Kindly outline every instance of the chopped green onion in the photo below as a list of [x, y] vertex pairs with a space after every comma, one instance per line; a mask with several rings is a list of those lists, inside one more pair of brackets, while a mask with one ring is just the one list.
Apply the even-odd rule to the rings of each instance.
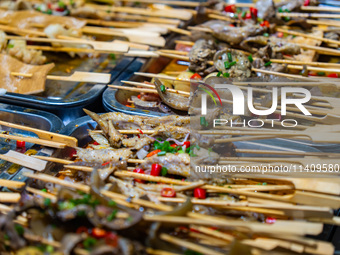
[[264, 33], [263, 36], [268, 37], [269, 37], [269, 34], [268, 33]]
[[51, 15], [53, 13], [51, 9], [49, 9], [44, 13]]
[[289, 9], [285, 9], [284, 12], [290, 13], [291, 11]]
[[44, 201], [44, 205], [46, 206], [50, 206], [51, 204], [51, 199], [50, 198], [46, 198]]
[[179, 150], [178, 153], [181, 154], [186, 153], [182, 150]]
[[318, 72], [317, 75], [320, 76], [324, 76], [325, 74], [325, 72]]
[[283, 17], [284, 21], [288, 21], [286, 22], [290, 21], [290, 17]]
[[233, 187], [229, 186], [227, 187], [231, 189]]
[[97, 240], [91, 237], [87, 237], [83, 242], [84, 248], [88, 249], [95, 245], [97, 242]]
[[44, 188], [40, 191], [47, 193], [47, 189], [45, 188]]
[[116, 55], [114, 53], [110, 53], [112, 54], [109, 54], [109, 56], [112, 60], [116, 60]]
[[164, 176], [166, 176], [168, 171], [169, 170], [165, 167], [162, 167], [161, 171], [161, 175]]
[[24, 229], [21, 225], [17, 224], [14, 226], [14, 227], [17, 233], [21, 236], [24, 234]]
[[110, 200], [108, 204], [111, 208], [112, 207], [116, 206], [116, 202], [112, 200], [111, 201]]
[[219, 77], [221, 76], [222, 72], [220, 70], [216, 76]]
[[111, 221], [116, 218], [116, 217], [118, 210], [113, 210], [113, 211], [107, 218], [108, 221]]
[[231, 75], [230, 74], [226, 72], [227, 73], [222, 74], [224, 75], [222, 76], [227, 78]]
[[241, 13], [242, 9], [241, 11], [241, 8], [237, 8], [236, 11], [237, 14]]
[[241, 15], [242, 18], [245, 18], [246, 14], [246, 11], [243, 11]]
[[267, 183], [265, 182], [263, 182], [262, 185], [267, 185]]
[[248, 57], [248, 60], [252, 63], [254, 61], [252, 56], [251, 53]]
[[284, 12], [283, 11], [281, 7], [279, 8], [278, 9], [279, 14], [280, 13]]
[[7, 48], [8, 47], [9, 48], [13, 48], [14, 46], [14, 44], [8, 44]]
[[46, 247], [46, 251], [49, 255], [50, 254], [54, 252], [54, 247], [50, 245], [47, 245]]
[[163, 94], [166, 90], [165, 85], [162, 84], [160, 87], [161, 92], [163, 92]]
[[230, 69], [232, 66], [236, 64], [236, 61], [230, 62], [226, 62], [228, 61], [224, 62], [225, 67], [226, 69]]
[[58, 7], [63, 8], [67, 7], [66, 6], [66, 4], [61, 1], [58, 2]]
[[271, 65], [272, 63], [273, 62], [269, 61], [265, 63], [264, 66], [267, 67]]
[[203, 126], [207, 127], [208, 125], [208, 124], [205, 117], [203, 116], [201, 117], [200, 118], [200, 125]]
[[158, 153], [157, 152], [157, 156], [162, 156], [166, 155], [166, 151], [162, 151]]
[[231, 52], [227, 52], [227, 54], [229, 62], [232, 62], [232, 56]]

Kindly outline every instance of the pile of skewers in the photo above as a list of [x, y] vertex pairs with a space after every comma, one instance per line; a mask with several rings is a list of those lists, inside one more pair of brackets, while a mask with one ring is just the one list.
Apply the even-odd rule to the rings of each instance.
[[[305, 235], [317, 235], [322, 232], [323, 224], [339, 225], [339, 219], [333, 215], [333, 210], [340, 208], [339, 183], [333, 174], [325, 174], [324, 178], [318, 178], [265, 175], [203, 175], [191, 169], [192, 160], [204, 160], [206, 164], [250, 162], [266, 164], [282, 162], [303, 165], [312, 162], [331, 162], [338, 157], [338, 153], [323, 153], [241, 150], [229, 142], [229, 156], [220, 158], [215, 151], [217, 147], [207, 148], [200, 141], [204, 140], [205, 132], [189, 133], [189, 117], [169, 116], [158, 118], [132, 116], [119, 113], [107, 113], [100, 116], [86, 110], [87, 114], [97, 122], [100, 129], [88, 131], [93, 140], [84, 148], [78, 148], [75, 138], [29, 129], [42, 137], [34, 142], [57, 148], [69, 146], [77, 151], [67, 159], [54, 157], [26, 156], [32, 159], [23, 161], [32, 163], [23, 175], [28, 178], [26, 183], [2, 180], [0, 184], [13, 192], [2, 192], [0, 209], [8, 223], [3, 225], [2, 234], [9, 236], [2, 241], [8, 251], [26, 252], [36, 244], [45, 252], [58, 251], [65, 255], [72, 251], [76, 254], [96, 254], [100, 251], [114, 250], [110, 254], [181, 254], [186, 250], [202, 254], [223, 254], [227, 252], [271, 254], [283, 249], [286, 253], [333, 254], [334, 249], [331, 244], [305, 237]], [[51, 161], [59, 165], [55, 176], [38, 172], [38, 161]], [[234, 157], [240, 153], [261, 153], [277, 155], [283, 158], [255, 158]], [[4, 159], [23, 165], [22, 159], [12, 155]], [[1, 135], [5, 138], [24, 140], [29, 138]], [[0, 124], [15, 128], [26, 128], [3, 122]], [[57, 235], [51, 230], [57, 228], [63, 235]], [[37, 220], [45, 222], [37, 229]], [[296, 158], [284, 158], [287, 154]]]

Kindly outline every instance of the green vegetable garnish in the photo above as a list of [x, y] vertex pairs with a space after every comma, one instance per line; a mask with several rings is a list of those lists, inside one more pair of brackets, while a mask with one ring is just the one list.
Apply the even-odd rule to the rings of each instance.
[[248, 58], [248, 60], [252, 63], [254, 61], [252, 55], [249, 55]]
[[9, 48], [13, 48], [14, 46], [14, 44], [8, 44], [7, 48], [8, 47]]
[[44, 200], [44, 205], [46, 206], [50, 206], [51, 204], [51, 199], [47, 198]]
[[166, 155], [166, 152], [164, 151], [160, 151], [162, 152], [157, 153], [157, 156], [162, 156]]
[[230, 77], [230, 74], [226, 72], [226, 73], [223, 74], [223, 77], [227, 78]]
[[164, 176], [166, 176], [168, 171], [169, 170], [165, 167], [162, 167], [161, 171], [161, 175]]
[[243, 11], [241, 15], [242, 18], [245, 18], [246, 14], [246, 11]]
[[58, 2], [58, 7], [63, 8], [67, 7], [66, 6], [66, 4], [61, 1]]
[[50, 245], [47, 245], [46, 248], [46, 252], [49, 254], [54, 252], [54, 247]]
[[84, 247], [87, 249], [91, 248], [93, 246], [97, 243], [97, 240], [91, 237], [87, 237], [83, 242]]
[[116, 55], [114, 53], [110, 53], [112, 54], [109, 54], [109, 56], [112, 60], [116, 60]]
[[221, 76], [222, 72], [220, 70], [216, 76], [219, 77]]
[[47, 189], [45, 188], [40, 191], [47, 193]]
[[320, 76], [324, 76], [325, 74], [325, 72], [318, 72], [317, 75]]
[[230, 69], [232, 66], [236, 64], [236, 61], [230, 62], [226, 62], [228, 61], [224, 62], [225, 67], [226, 69]]
[[273, 62], [269, 61], [265, 63], [264, 66], [267, 67], [271, 65], [272, 63]]
[[264, 33], [263, 36], [268, 37], [269, 37], [269, 34], [268, 33]]
[[164, 86], [163, 83], [160, 87], [161, 92], [163, 92], [163, 94], [166, 90], [165, 84]]
[[112, 212], [107, 218], [108, 221], [111, 221], [116, 218], [116, 216], [118, 212], [118, 210], [113, 210]]
[[24, 229], [21, 225], [17, 224], [16, 223], [14, 227], [15, 229], [18, 234], [18, 235], [22, 236], [23, 235], [25, 230]]
[[200, 119], [200, 125], [203, 126], [207, 127], [208, 125], [208, 124], [205, 117], [203, 116], [201, 116]]
[[51, 15], [53, 13], [51, 9], [49, 9], [44, 13]]
[[111, 201], [110, 200], [108, 204], [111, 208], [112, 207], [116, 206], [116, 202], [112, 200]]
[[231, 52], [227, 52], [227, 54], [229, 62], [232, 62], [232, 56]]

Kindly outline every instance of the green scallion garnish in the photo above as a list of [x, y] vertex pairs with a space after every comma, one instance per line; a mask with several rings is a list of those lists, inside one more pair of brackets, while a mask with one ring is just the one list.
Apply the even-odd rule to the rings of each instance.
[[264, 66], [267, 67], [271, 65], [272, 63], [273, 62], [269, 61], [265, 63]]

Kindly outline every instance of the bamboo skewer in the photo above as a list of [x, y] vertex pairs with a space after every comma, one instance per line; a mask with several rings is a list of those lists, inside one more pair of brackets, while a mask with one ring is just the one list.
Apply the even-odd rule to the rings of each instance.
[[290, 156], [288, 155], [305, 156], [314, 156], [325, 157], [332, 156], [336, 157], [340, 156], [340, 153], [329, 153], [317, 152], [313, 152], [293, 151], [282, 151], [264, 150], [244, 149], [235, 149], [236, 154], [237, 153], [254, 154], [259, 154], [263, 155], [268, 154], [275, 155]]
[[35, 138], [29, 137], [13, 136], [15, 135], [0, 134], [0, 137], [3, 138], [7, 139], [23, 141], [35, 144], [37, 144], [49, 147], [56, 148], [65, 148], [66, 146], [66, 144], [58, 142], [51, 141]]
[[18, 189], [23, 187], [25, 186], [25, 182], [22, 182], [10, 180], [0, 179], [0, 186], [14, 189]]
[[18, 193], [1, 192], [0, 193], [0, 203], [18, 203], [21, 197], [22, 196]]
[[291, 13], [276, 13], [276, 16], [280, 18], [282, 17], [286, 17], [297, 18], [297, 17], [302, 18], [319, 18], [334, 19], [338, 19], [340, 18], [340, 14], [329, 14], [311, 13], [301, 13], [293, 12]]
[[[284, 29], [279, 28], [275, 29], [279, 32], [280, 32], [297, 36], [299, 36], [303, 37], [317, 40], [322, 41], [326, 43], [340, 45], [340, 42], [336, 40], [333, 40], [325, 38], [312, 35], [298, 32]], [[340, 15], [339, 16], [340, 18]]]
[[[45, 79], [62, 81], [75, 82], [82, 82], [95, 83], [99, 83], [106, 84], [110, 82], [111, 78], [111, 74], [100, 73], [88, 72], [76, 71], [70, 76], [65, 76], [47, 75]], [[30, 78], [32, 78], [34, 74], [30, 73], [25, 73], [11, 72], [11, 75], [19, 77]]]
[[[126, 81], [122, 80], [121, 82], [127, 84], [137, 86], [139, 86], [147, 88], [153, 88], [154, 90], [155, 86], [155, 85], [148, 84], [139, 82]], [[172, 89], [166, 88], [166, 91], [174, 93], [179, 94], [186, 96], [190, 96], [190, 92], [188, 92]]]
[[73, 147], [77, 146], [78, 140], [74, 137], [59, 134], [35, 128], [33, 128], [26, 126], [16, 124], [0, 120], [0, 125], [6, 126], [11, 128], [23, 130], [35, 133], [40, 139], [49, 140], [57, 142], [63, 143], [71, 147]]
[[[201, 4], [199, 2], [191, 1], [181, 1], [163, 0], [141, 0], [140, 3], [157, 3], [167, 5], [172, 5], [188, 7], [197, 7]], [[135, 0], [123, 0], [123, 2], [135, 2]]]
[[131, 14], [143, 15], [148, 16], [158, 17], [169, 18], [173, 18], [183, 20], [189, 20], [192, 18], [192, 14], [190, 11], [186, 10], [182, 10], [178, 9], [174, 10], [151, 10], [142, 8], [124, 7], [110, 7], [98, 5], [90, 4], [85, 4], [85, 7], [102, 10], [105, 11], [109, 10], [116, 13], [117, 12], [121, 12]]
[[[43, 174], [32, 174], [24, 171], [23, 175], [29, 178], [40, 180], [45, 182], [49, 182], [63, 186], [75, 189], [83, 192], [88, 193], [90, 192], [90, 187], [87, 185], [79, 183], [74, 183], [63, 180], [60, 179], [49, 175]], [[146, 200], [134, 198], [131, 200], [136, 204], [143, 206], [148, 207], [159, 210], [167, 211], [171, 211], [172, 207], [166, 205], [160, 204], [156, 204], [152, 202]], [[128, 204], [133, 206], [135, 204], [124, 201], [129, 197], [118, 193], [115, 193], [110, 191], [102, 190], [101, 193], [105, 196], [112, 198], [114, 198], [117, 203], [123, 203], [124, 205]]]
[[94, 50], [105, 51], [109, 53], [124, 53], [128, 52], [129, 48], [127, 45], [119, 43], [105, 42], [94, 41], [86, 40], [68, 40], [62, 39], [42, 38], [24, 37], [16, 36], [6, 36], [6, 39], [11, 40], [9, 39], [18, 40], [26, 40], [38, 42], [59, 43], [83, 44], [86, 44], [92, 46]]
[[183, 240], [163, 233], [160, 236], [161, 239], [176, 245], [183, 247], [185, 247], [191, 250], [202, 253], [212, 255], [223, 255], [223, 253], [215, 251], [209, 248]]

